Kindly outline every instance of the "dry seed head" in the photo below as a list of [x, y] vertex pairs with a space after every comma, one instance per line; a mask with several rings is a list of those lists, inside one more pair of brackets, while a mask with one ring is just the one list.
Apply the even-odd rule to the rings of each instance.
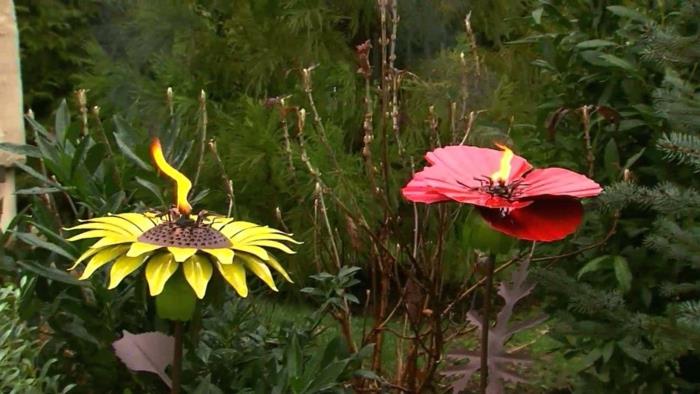
[[305, 126], [306, 112], [304, 108], [300, 108], [298, 111], [298, 128], [299, 132], [302, 132]]
[[625, 168], [623, 172], [623, 181], [627, 182], [631, 182], [633, 176], [631, 172], [628, 168]]
[[76, 93], [78, 102], [80, 106], [81, 107], [85, 107], [87, 103], [86, 93], [86, 89], [78, 89]]
[[275, 213], [276, 217], [279, 221], [282, 221], [282, 214], [281, 210], [279, 206], [278, 205], [275, 209]]

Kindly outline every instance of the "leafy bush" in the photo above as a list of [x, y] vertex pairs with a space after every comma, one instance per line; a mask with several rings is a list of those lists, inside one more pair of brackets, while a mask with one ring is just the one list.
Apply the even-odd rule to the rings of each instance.
[[[0, 326], [0, 391], [8, 393], [38, 394], [43, 393], [68, 393], [74, 388], [75, 384], [65, 385], [61, 383], [61, 376], [55, 374], [55, 364], [58, 360], [54, 358], [48, 360], [42, 364], [38, 364], [42, 343], [37, 329], [28, 325], [19, 318], [20, 289], [12, 285], [4, 285], [0, 290], [0, 312], [3, 316]], [[23, 280], [21, 286], [27, 284]]]

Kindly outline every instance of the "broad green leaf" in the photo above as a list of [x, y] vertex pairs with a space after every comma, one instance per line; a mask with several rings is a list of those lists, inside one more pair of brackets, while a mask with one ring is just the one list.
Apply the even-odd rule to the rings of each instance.
[[73, 157], [71, 161], [71, 166], [70, 173], [72, 177], [76, 175], [76, 169], [83, 164], [84, 161], [87, 154], [88, 148], [92, 146], [92, 140], [87, 137], [83, 137], [80, 141], [74, 153], [73, 152]]
[[16, 190], [14, 194], [19, 195], [41, 195], [51, 193], [61, 192], [61, 189], [54, 187], [31, 187], [33, 188], [22, 189]]
[[48, 185], [58, 187], [54, 182], [42, 174], [41, 174], [29, 166], [22, 163], [15, 163], [16, 166], [31, 176], [39, 180], [45, 184]]
[[15, 144], [7, 142], [0, 142], [0, 150], [6, 151], [18, 155], [27, 156], [32, 157], [39, 158], [41, 157], [41, 153], [37, 147], [32, 145], [22, 144]]
[[532, 12], [531, 14], [535, 23], [538, 25], [542, 24], [541, 23], [542, 17], [544, 10], [543, 8], [538, 8], [533, 11]]
[[631, 168], [644, 153], [646, 149], [647, 148], [642, 148], [639, 152], [631, 156], [626, 162], [624, 166], [625, 170]]
[[147, 180], [143, 179], [139, 177], [135, 177], [135, 181], [142, 186], [151, 192], [159, 201], [162, 206], [167, 206], [167, 205], [163, 197], [163, 193], [161, 189], [155, 184]]
[[610, 65], [600, 57], [604, 54], [602, 52], [595, 50], [587, 50], [579, 52], [579, 56], [587, 62], [593, 65], [603, 67], [607, 67]]
[[604, 163], [606, 171], [608, 175], [611, 179], [616, 179], [621, 169], [618, 149], [614, 138], [611, 138], [606, 145], [604, 152]]
[[615, 345], [615, 341], [608, 341], [604, 346], [602, 350], [602, 354], [603, 360], [604, 362], [608, 362], [610, 359], [613, 353]]
[[617, 255], [613, 257], [613, 264], [615, 275], [619, 285], [621, 291], [624, 293], [628, 292], [631, 288], [632, 276], [627, 260], [622, 256]]
[[119, 148], [122, 152], [127, 157], [133, 162], [143, 169], [147, 171], [152, 172], [153, 168], [138, 156], [134, 152], [130, 147], [128, 143], [123, 140], [124, 136], [118, 133], [114, 133], [114, 137], [117, 144]]
[[635, 10], [631, 9], [627, 7], [616, 5], [612, 5], [606, 7], [608, 11], [618, 16], [629, 19], [644, 23], [648, 23], [652, 20], [648, 17]]
[[638, 73], [636, 67], [627, 61], [621, 58], [611, 54], [602, 54], [598, 57], [605, 62], [608, 66], [617, 67], [629, 72]]
[[26, 262], [19, 260], [15, 262], [25, 269], [45, 278], [71, 285], [87, 287], [90, 286], [90, 282], [86, 281], [81, 281], [64, 271], [52, 267], [44, 266], [35, 261], [30, 261]]
[[35, 221], [28, 221], [35, 227], [46, 237], [48, 241], [57, 245], [61, 245], [64, 249], [70, 253], [75, 256], [79, 254], [79, 251], [76, 246], [69, 242], [62, 236], [53, 229], [48, 227], [54, 223], [49, 223], [48, 226], [42, 224]]
[[593, 40], [589, 40], [583, 41], [581, 42], [576, 45], [576, 48], [581, 49], [589, 49], [613, 46], [617, 45], [617, 44], [611, 41], [599, 39], [591, 39]]
[[47, 131], [41, 124], [34, 119], [28, 116], [25, 116], [25, 119], [27, 122], [32, 128], [37, 135], [38, 136], [42, 136], [50, 140], [55, 142], [54, 140], [54, 136]]
[[577, 279], [579, 279], [585, 274], [589, 272], [593, 272], [599, 270], [604, 267], [606, 262], [611, 256], [609, 255], [604, 255], [593, 259], [586, 263], [579, 271], [577, 275]]
[[64, 142], [67, 130], [70, 125], [70, 115], [67, 104], [66, 99], [62, 99], [55, 115], [55, 131], [57, 139], [60, 144]]
[[647, 127], [648, 123], [642, 120], [638, 119], [626, 119], [621, 121], [620, 120], [620, 124], [618, 128], [618, 131], [624, 131], [639, 127]]
[[45, 249], [60, 255], [70, 260], [75, 260], [75, 256], [71, 253], [55, 244], [46, 241], [41, 239], [34, 234], [30, 233], [18, 232], [14, 232], [15, 236], [22, 241], [32, 246], [39, 248]]

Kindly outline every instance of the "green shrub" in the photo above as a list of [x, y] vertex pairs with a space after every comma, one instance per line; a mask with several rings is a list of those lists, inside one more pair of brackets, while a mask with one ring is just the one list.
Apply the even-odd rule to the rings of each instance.
[[42, 344], [39, 338], [39, 329], [29, 326], [19, 318], [18, 306], [20, 302], [20, 290], [12, 285], [4, 285], [0, 290], [0, 313], [2, 317], [0, 321], [0, 391], [4, 393], [21, 394], [66, 393], [76, 386], [74, 384], [62, 385], [61, 376], [56, 374], [53, 367], [58, 360], [54, 358], [38, 365]]

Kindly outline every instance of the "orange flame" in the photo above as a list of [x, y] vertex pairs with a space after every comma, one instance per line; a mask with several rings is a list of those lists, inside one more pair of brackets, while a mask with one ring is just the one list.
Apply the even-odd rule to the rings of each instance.
[[500, 161], [500, 166], [499, 170], [491, 175], [491, 179], [495, 182], [502, 183], [507, 183], [510, 174], [511, 168], [511, 161], [514, 155], [512, 151], [507, 146], [496, 143], [495, 145], [504, 151]]
[[187, 196], [192, 187], [191, 181], [183, 174], [169, 164], [166, 160], [163, 154], [160, 142], [158, 138], [154, 138], [150, 146], [150, 152], [154, 162], [159, 170], [175, 182], [176, 188], [176, 203], [178, 211], [184, 215], [191, 214], [192, 208], [187, 199]]

